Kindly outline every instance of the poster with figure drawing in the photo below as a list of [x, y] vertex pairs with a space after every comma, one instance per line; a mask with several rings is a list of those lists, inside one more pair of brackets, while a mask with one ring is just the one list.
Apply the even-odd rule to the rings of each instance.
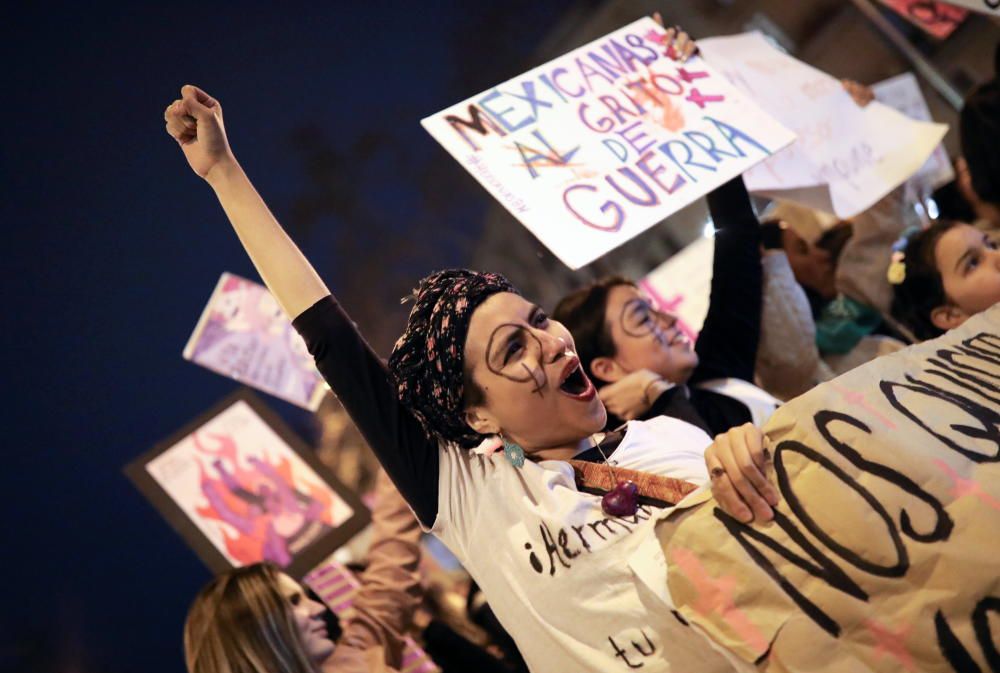
[[249, 392], [241, 391], [127, 467], [125, 473], [181, 534], [204, 561], [215, 571], [269, 560], [297, 577], [308, 571], [369, 522], [369, 512], [355, 495], [337, 482], [299, 438]]
[[184, 358], [218, 373], [312, 411], [316, 411], [328, 389], [304, 343], [281, 308], [264, 286], [233, 274], [223, 272], [183, 352]]
[[947, 125], [915, 121], [880, 103], [873, 102], [862, 108], [854, 102], [838, 80], [776, 49], [761, 33], [753, 32], [739, 35], [698, 40], [706, 59], [766, 111], [793, 130], [798, 136], [796, 142], [749, 170], [743, 177], [749, 190], [773, 198], [789, 200], [847, 219], [867, 209], [918, 171], [940, 142], [947, 130]]
[[423, 127], [478, 181], [565, 264], [574, 269], [591, 262], [789, 144], [795, 136], [763, 111], [698, 56], [682, 64], [666, 56], [663, 28], [646, 17], [482, 93], [422, 120]]
[[720, 510], [706, 492], [695, 493], [664, 516], [657, 533], [667, 565], [638, 569], [650, 586], [662, 590], [684, 620], [742, 662], [745, 670], [768, 672], [810, 671], [937, 672], [1000, 670], [1000, 420], [1000, 303], [943, 336], [869, 362], [783, 405], [763, 429], [770, 440], [769, 470], [781, 496], [772, 523], [744, 523]]

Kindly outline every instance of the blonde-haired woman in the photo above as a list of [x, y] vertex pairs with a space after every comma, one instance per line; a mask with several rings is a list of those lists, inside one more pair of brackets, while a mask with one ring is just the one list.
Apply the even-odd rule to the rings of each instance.
[[373, 520], [375, 539], [369, 551], [369, 566], [361, 578], [363, 584], [354, 601], [355, 616], [345, 624], [342, 634], [328, 634], [324, 618], [325, 606], [309, 598], [302, 586], [268, 562], [235, 569], [217, 577], [199, 592], [189, 611], [184, 630], [185, 659], [189, 673], [391, 673], [400, 667], [404, 633], [420, 597], [418, 566], [420, 555], [418, 543], [420, 532], [415, 519], [384, 473], [379, 476]]

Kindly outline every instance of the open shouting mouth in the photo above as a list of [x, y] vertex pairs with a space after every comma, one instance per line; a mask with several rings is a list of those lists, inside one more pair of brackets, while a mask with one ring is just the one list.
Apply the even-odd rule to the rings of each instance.
[[592, 383], [583, 370], [579, 359], [576, 355], [571, 353], [570, 358], [560, 377], [559, 390], [567, 396], [582, 401], [588, 401], [594, 398], [596, 391]]

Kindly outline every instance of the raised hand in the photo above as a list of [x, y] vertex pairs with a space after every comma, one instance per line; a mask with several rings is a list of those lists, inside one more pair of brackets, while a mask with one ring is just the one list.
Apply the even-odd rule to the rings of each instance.
[[663, 19], [659, 12], [654, 12], [653, 18], [660, 26], [665, 28], [665, 34], [663, 45], [668, 57], [685, 63], [689, 58], [697, 53], [698, 49], [692, 38], [684, 31], [678, 27], [666, 27]]
[[704, 454], [710, 477], [713, 494], [722, 509], [739, 520], [748, 523], [752, 521], [770, 521], [773, 517], [772, 507], [779, 503], [779, 493], [768, 477], [771, 465], [771, 456], [766, 444], [766, 438], [761, 431], [749, 422], [717, 436]]
[[853, 80], [846, 79], [842, 79], [841, 83], [845, 91], [849, 94], [856, 105], [863, 108], [873, 101], [875, 97], [874, 92], [871, 87], [862, 84]]
[[202, 178], [208, 179], [215, 170], [223, 166], [235, 163], [225, 132], [221, 104], [202, 90], [192, 85], [185, 85], [181, 90], [181, 98], [174, 101], [166, 108], [164, 115], [167, 131], [179, 144], [192, 170]]
[[293, 319], [330, 293], [309, 262], [284, 231], [233, 156], [226, 135], [220, 103], [196, 86], [187, 85], [181, 88], [181, 97], [166, 108], [164, 115], [167, 133], [179, 143], [192, 170], [206, 181], [214, 191], [248, 254], [274, 297], [288, 316]]

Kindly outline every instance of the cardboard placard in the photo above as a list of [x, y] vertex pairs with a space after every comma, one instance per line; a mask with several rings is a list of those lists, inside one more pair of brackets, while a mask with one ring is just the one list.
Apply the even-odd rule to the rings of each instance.
[[711, 499], [671, 514], [656, 530], [667, 560], [669, 594], [679, 613], [715, 643], [756, 671], [997, 671], [997, 628], [1000, 618], [1000, 304], [944, 336], [874, 360], [787, 403], [776, 412], [764, 430], [772, 442], [773, 472], [782, 497], [773, 522], [746, 525], [723, 513]]
[[[909, 71], [875, 84], [871, 87], [877, 100], [893, 108], [910, 118], [920, 121], [932, 121], [930, 112], [915, 75]], [[939, 143], [935, 148], [929, 158], [911, 179], [921, 182], [933, 190], [955, 179], [954, 170], [943, 144]]]
[[795, 143], [747, 172], [744, 179], [749, 190], [774, 198], [789, 200], [845, 218], [850, 218], [869, 208], [916, 172], [924, 163], [947, 131], [947, 125], [913, 121], [885, 105], [873, 101], [863, 108], [856, 105], [838, 80], [775, 49], [761, 33], [753, 32], [734, 36], [700, 40], [699, 45], [707, 60], [761, 107], [795, 132], [798, 137]]
[[579, 268], [606, 253], [790, 143], [795, 136], [763, 111], [698, 57], [682, 63], [665, 56], [663, 28], [646, 17], [421, 121], [427, 131], [531, 232], [570, 268]]

